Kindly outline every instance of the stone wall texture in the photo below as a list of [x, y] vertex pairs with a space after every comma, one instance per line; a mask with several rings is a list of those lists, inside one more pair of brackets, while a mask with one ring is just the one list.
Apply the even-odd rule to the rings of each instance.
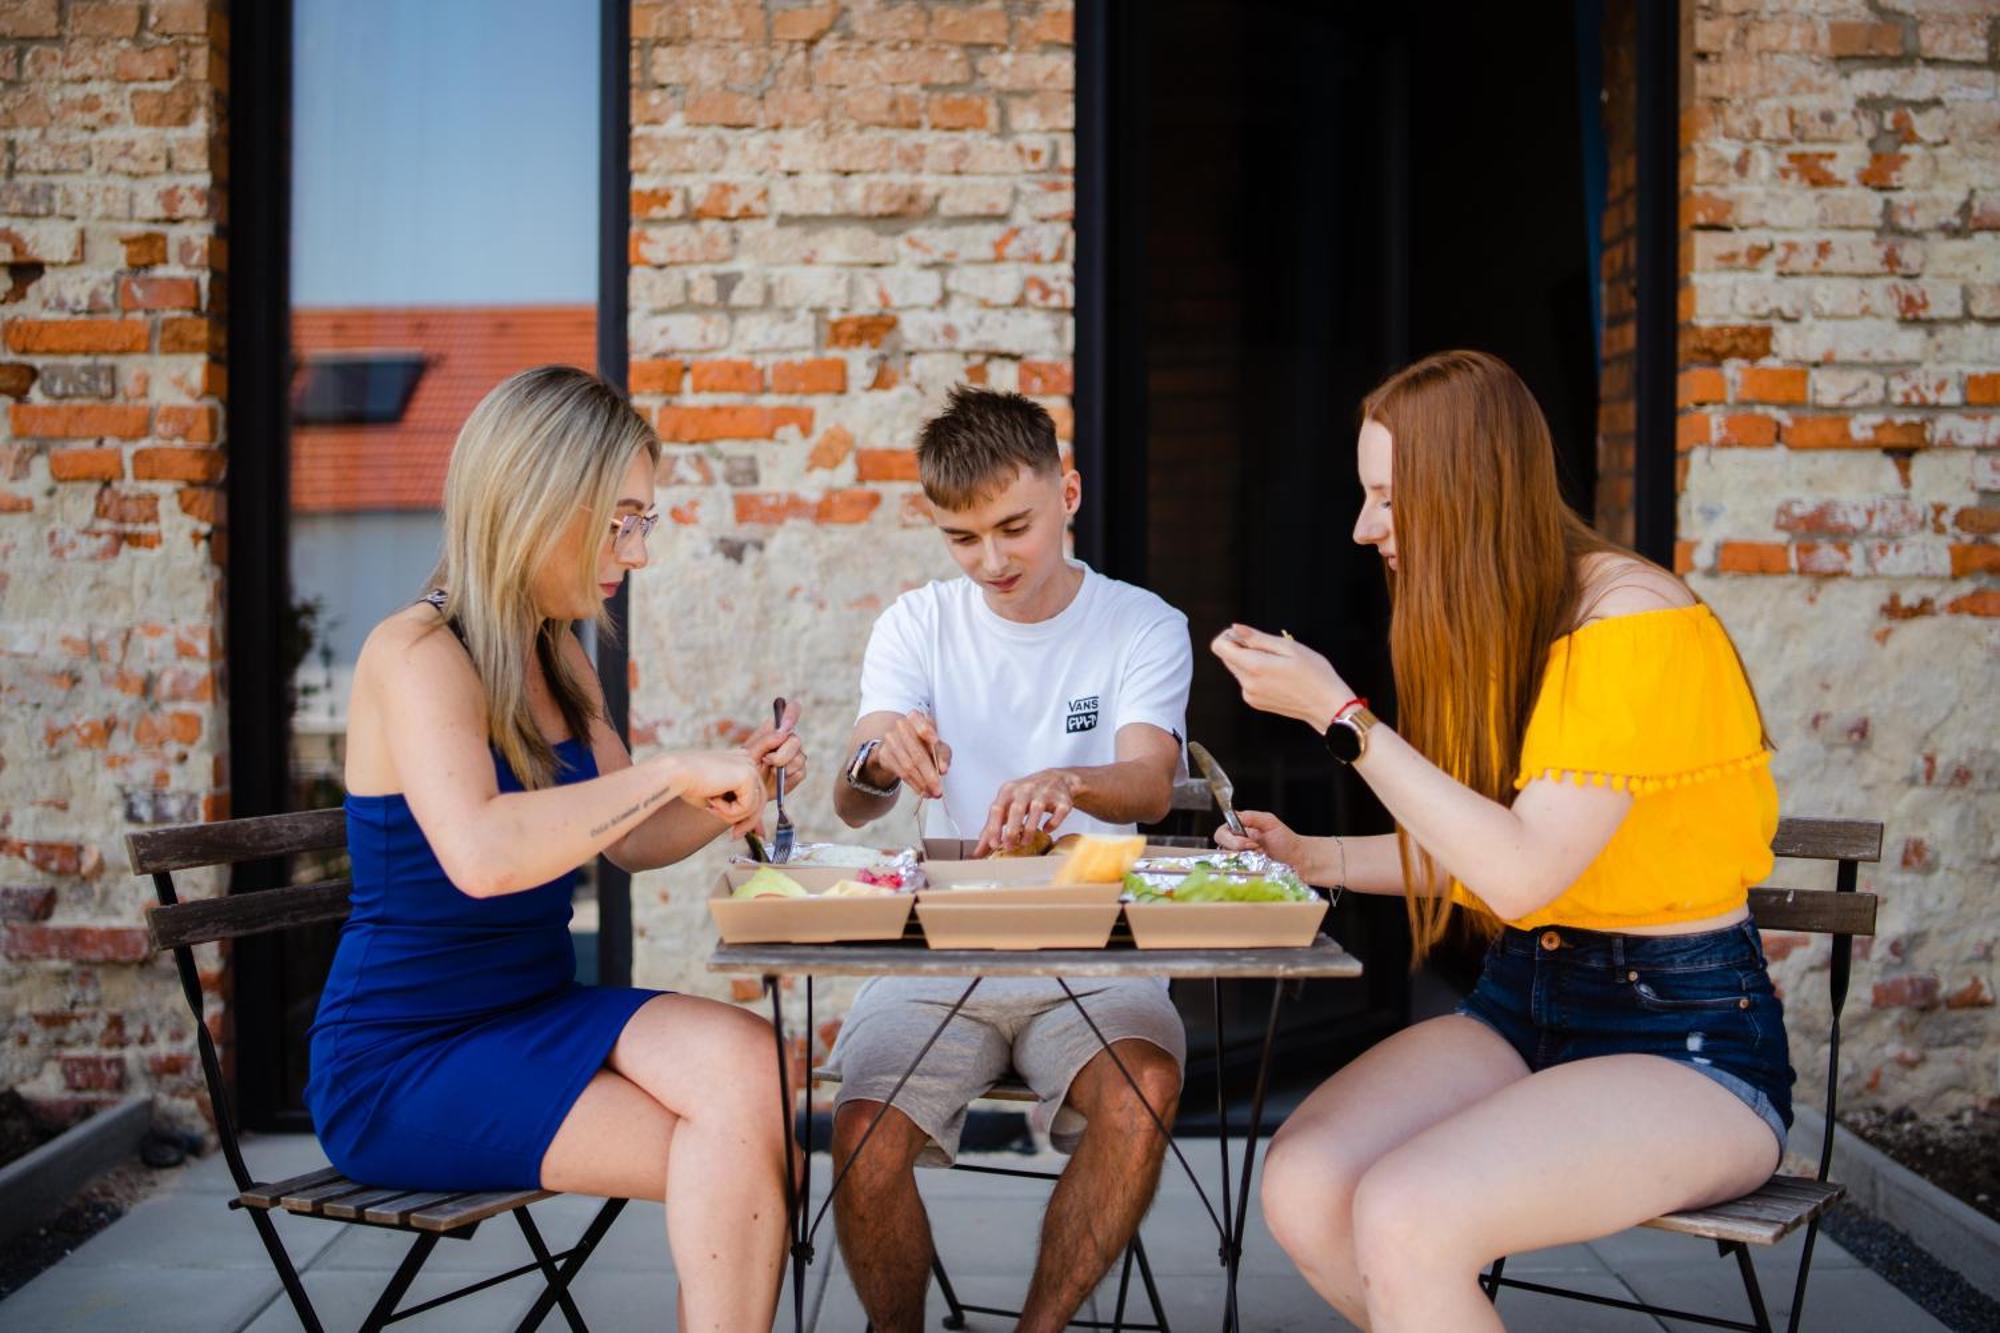
[[[1760, 692], [1786, 812], [1881, 819], [1887, 827], [1883, 863], [1864, 870], [1861, 885], [1883, 895], [1879, 937], [1862, 943], [1844, 1033], [1845, 1097], [1939, 1112], [2000, 1098], [2000, 1026], [1994, 1006], [2000, 840], [2000, 544], [2000, 65], [1995, 62], [2000, 9], [1984, 0], [1694, 0], [1683, 72], [1680, 566], [1733, 632]], [[1783, 934], [1768, 943], [1788, 1004], [1802, 1095], [1817, 1101], [1825, 1067], [1827, 941]], [[1778, 881], [1830, 888], [1799, 868], [1779, 866]]]
[[[223, 274], [221, 147], [226, 95], [226, 29], [220, 10], [201, 0], [12, 0], [0, 5], [0, 256], [6, 280], [0, 295], [0, 389], [8, 406], [0, 444], [0, 959], [0, 1083], [65, 1116], [131, 1091], [151, 1091], [164, 1119], [193, 1125], [200, 1117], [191, 1024], [170, 965], [150, 957], [142, 916], [151, 887], [129, 874], [121, 837], [136, 827], [227, 817], [226, 719], [220, 678]], [[206, 957], [203, 972], [219, 999], [220, 957]], [[214, 891], [198, 877], [185, 877], [192, 892]]]
[[[782, 695], [801, 700], [814, 771], [793, 807], [802, 838], [851, 837], [832, 815], [830, 793], [857, 701], [860, 658], [875, 615], [905, 589], [955, 572], [915, 482], [913, 446], [919, 425], [961, 380], [1024, 392], [1047, 404], [1068, 438], [1072, 376], [1074, 95], [1071, 9], [1047, 3], [826, 3], [802, 6], [711, 0], [633, 8], [631, 389], [666, 441], [652, 566], [632, 583], [633, 730], [636, 749], [732, 744]], [[733, 987], [702, 967], [714, 933], [702, 900], [726, 848], [634, 883], [636, 980], [726, 996]], [[915, 834], [908, 802], [873, 831], [884, 844], [906, 844]], [[755, 983], [741, 981], [736, 998], [755, 999]]]

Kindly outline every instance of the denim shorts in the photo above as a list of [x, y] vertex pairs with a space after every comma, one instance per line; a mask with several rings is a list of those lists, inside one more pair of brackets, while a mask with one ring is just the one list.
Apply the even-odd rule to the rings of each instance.
[[1783, 1150], [1792, 1119], [1791, 1090], [1794, 1081], [1781, 1005], [1769, 979], [1759, 933], [1748, 920], [1722, 930], [1680, 935], [1617, 934], [1561, 927], [1529, 931], [1507, 928], [1491, 947], [1475, 990], [1456, 1011], [1489, 1025], [1515, 1048], [1533, 1072], [1571, 1061], [1613, 1054], [1642, 1053], [1682, 1062], [1738, 1097], [1770, 1126]]

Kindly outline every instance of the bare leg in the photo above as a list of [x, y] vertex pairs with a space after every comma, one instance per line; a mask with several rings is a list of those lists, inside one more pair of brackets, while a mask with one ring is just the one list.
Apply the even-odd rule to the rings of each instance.
[[1325, 1082], [1287, 1120], [1266, 1151], [1260, 1194], [1265, 1218], [1276, 1239], [1315, 1290], [1351, 1322], [1368, 1329], [1366, 1304], [1355, 1249], [1353, 1204], [1356, 1187], [1379, 1158], [1423, 1130], [1528, 1075], [1525, 1063], [1505, 1040], [1476, 1020], [1453, 1014], [1418, 1024], [1379, 1043]]
[[[1035, 1272], [1018, 1327], [1026, 1333], [1052, 1333], [1065, 1327], [1130, 1241], [1153, 1198], [1167, 1142], [1108, 1052], [1100, 1052], [1076, 1075], [1066, 1101], [1088, 1119], [1081, 1142], [1053, 1192], [1045, 1214]], [[1172, 1128], [1182, 1076], [1174, 1057], [1148, 1041], [1127, 1038], [1111, 1046], [1162, 1121]]]
[[854, 1161], [833, 1202], [839, 1244], [858, 1295], [876, 1333], [918, 1333], [922, 1329], [933, 1253], [931, 1232], [915, 1179], [915, 1164], [929, 1136], [902, 1112], [891, 1105], [858, 1157], [855, 1150], [882, 1103], [852, 1099], [841, 1106], [835, 1116], [832, 1163], [837, 1174], [851, 1158]]
[[[608, 1061], [614, 1071], [648, 1094], [675, 1119], [666, 1143], [667, 1229], [684, 1305], [683, 1330], [723, 1333], [769, 1328], [774, 1318], [785, 1246], [784, 1142], [774, 1044], [768, 1023], [747, 1011], [697, 997], [662, 996], [647, 1002], [628, 1023]], [[622, 1155], [628, 1148], [624, 1133], [612, 1130], [599, 1145], [602, 1152]]]
[[1689, 1067], [1649, 1055], [1616, 1055], [1561, 1065], [1517, 1081], [1410, 1138], [1369, 1167], [1354, 1194], [1353, 1224], [1370, 1328], [1376, 1333], [1410, 1330], [1500, 1330], [1503, 1326], [1476, 1281], [1485, 1264], [1505, 1254], [1606, 1236], [1668, 1211], [1733, 1198], [1763, 1183], [1780, 1159], [1777, 1141], [1765, 1123], [1736, 1097]]

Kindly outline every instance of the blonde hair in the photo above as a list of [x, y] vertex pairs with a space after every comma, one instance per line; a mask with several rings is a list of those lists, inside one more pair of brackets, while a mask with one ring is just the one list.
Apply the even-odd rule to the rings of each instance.
[[444, 485], [444, 547], [430, 587], [444, 590], [443, 615], [459, 632], [485, 691], [489, 737], [527, 790], [553, 783], [557, 757], [535, 724], [529, 705], [529, 656], [532, 651], [573, 736], [585, 740], [596, 711], [591, 692], [559, 652], [568, 621], [546, 618], [535, 606], [531, 588], [536, 571], [555, 556], [583, 509], [586, 557], [577, 563], [578, 592], [583, 599], [597, 596], [595, 562], [588, 557], [613, 522], [622, 477], [641, 452], [657, 465], [660, 444], [648, 424], [617, 391], [595, 376], [574, 367], [551, 365], [518, 372], [491, 390], [469, 415], [455, 442]]

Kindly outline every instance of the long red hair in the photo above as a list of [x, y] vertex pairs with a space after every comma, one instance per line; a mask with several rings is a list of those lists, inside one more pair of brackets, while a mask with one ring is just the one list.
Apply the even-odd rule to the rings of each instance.
[[[1388, 377], [1362, 403], [1361, 418], [1380, 423], [1392, 436], [1394, 525], [1399, 572], [1389, 573], [1392, 613], [1390, 641], [1399, 731], [1415, 748], [1459, 782], [1494, 801], [1511, 805], [1522, 742], [1552, 645], [1579, 622], [1580, 564], [1593, 553], [1638, 556], [1595, 533], [1560, 497], [1551, 431], [1532, 393], [1508, 364], [1482, 351], [1456, 350], [1430, 355]], [[1450, 897], [1408, 892], [1414, 965], [1453, 927]], [[1438, 869], [1399, 825], [1397, 836], [1406, 886], [1436, 883]], [[1498, 931], [1498, 918], [1477, 908], [1468, 922], [1481, 935]]]

